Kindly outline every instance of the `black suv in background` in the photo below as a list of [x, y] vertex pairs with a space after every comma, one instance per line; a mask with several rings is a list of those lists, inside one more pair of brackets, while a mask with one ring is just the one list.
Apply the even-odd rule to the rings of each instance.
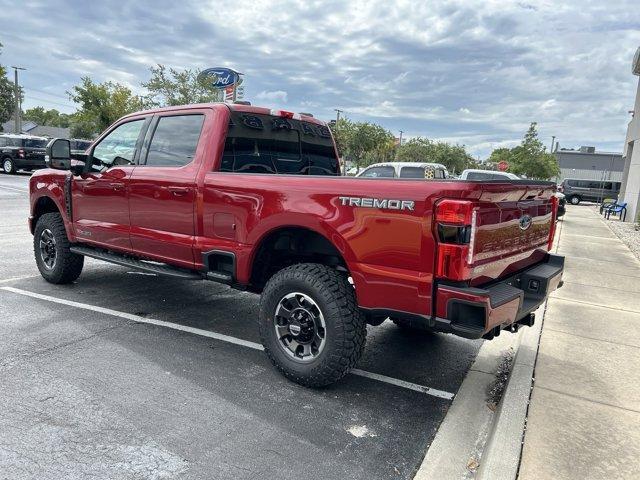
[[14, 174], [18, 169], [31, 170], [39, 168], [45, 168], [45, 148], [48, 142], [48, 138], [24, 135], [0, 134], [0, 167], [2, 171], [7, 174]]
[[583, 201], [589, 201], [600, 202], [606, 198], [617, 199], [621, 186], [621, 182], [614, 182], [607, 180], [593, 180], [571, 179], [564, 179], [559, 190], [566, 196], [566, 200], [571, 204], [576, 205]]

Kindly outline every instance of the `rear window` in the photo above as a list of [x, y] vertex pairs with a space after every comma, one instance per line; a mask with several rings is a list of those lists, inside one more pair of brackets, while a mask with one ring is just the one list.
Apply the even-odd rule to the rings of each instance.
[[395, 177], [395, 168], [392, 166], [381, 166], [377, 167], [373, 167], [369, 168], [363, 172], [360, 176], [367, 178], [391, 178]]
[[422, 167], [402, 167], [400, 171], [400, 178], [420, 178], [425, 179], [425, 169]]
[[46, 139], [34, 139], [26, 138], [28, 139], [24, 139], [24, 147], [27, 148], [45, 148], [48, 142]]
[[508, 176], [487, 172], [468, 172], [466, 179], [469, 180], [509, 180]]
[[328, 127], [298, 120], [253, 113], [232, 112], [220, 170], [224, 172], [296, 174], [303, 175], [339, 175], [339, 165], [330, 133]]

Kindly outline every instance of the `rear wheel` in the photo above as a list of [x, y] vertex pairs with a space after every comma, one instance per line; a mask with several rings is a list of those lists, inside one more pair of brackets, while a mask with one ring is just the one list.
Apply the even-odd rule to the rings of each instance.
[[573, 195], [575, 196], [571, 196], [569, 200], [571, 204], [576, 205], [578, 205], [579, 204], [581, 200], [579, 196]]
[[51, 283], [58, 284], [70, 283], [77, 279], [81, 273], [84, 261], [84, 257], [71, 252], [69, 242], [61, 215], [57, 213], [48, 213], [41, 216], [37, 222], [34, 233], [34, 252], [37, 265], [40, 272], [44, 279]]
[[10, 157], [5, 157], [2, 161], [2, 171], [7, 174], [14, 174], [16, 170], [15, 165], [13, 161]]
[[267, 283], [261, 297], [260, 306], [259, 329], [263, 346], [272, 363], [289, 379], [305, 386], [322, 387], [335, 382], [344, 376], [357, 364], [365, 345], [366, 327], [364, 315], [358, 308], [353, 287], [348, 282], [346, 276], [331, 268], [320, 264], [297, 264], [278, 271]]

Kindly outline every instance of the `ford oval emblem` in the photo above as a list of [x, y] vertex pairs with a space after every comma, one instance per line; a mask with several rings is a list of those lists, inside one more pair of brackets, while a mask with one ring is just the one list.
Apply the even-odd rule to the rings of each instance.
[[239, 76], [238, 72], [228, 68], [221, 67], [217, 68], [207, 68], [199, 73], [198, 78], [199, 82], [215, 89], [223, 89], [234, 85], [238, 82]]
[[530, 215], [526, 214], [520, 218], [519, 222], [519, 226], [521, 230], [526, 230], [531, 226], [532, 222], [532, 218]]

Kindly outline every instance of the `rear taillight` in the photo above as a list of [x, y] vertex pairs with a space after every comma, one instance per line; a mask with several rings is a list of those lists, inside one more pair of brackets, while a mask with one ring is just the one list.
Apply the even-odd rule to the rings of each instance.
[[471, 266], [473, 262], [473, 248], [476, 225], [476, 210], [472, 201], [450, 200], [443, 200], [436, 205], [435, 218], [435, 226], [438, 242], [436, 268], [436, 277], [459, 281], [469, 279], [471, 275]]
[[552, 216], [551, 219], [551, 223], [548, 242], [548, 251], [552, 250], [554, 238], [555, 236], [557, 215], [559, 200], [555, 195], [551, 197], [551, 212]]
[[23, 149], [19, 149], [17, 152], [19, 158], [25, 158], [25, 151]]

